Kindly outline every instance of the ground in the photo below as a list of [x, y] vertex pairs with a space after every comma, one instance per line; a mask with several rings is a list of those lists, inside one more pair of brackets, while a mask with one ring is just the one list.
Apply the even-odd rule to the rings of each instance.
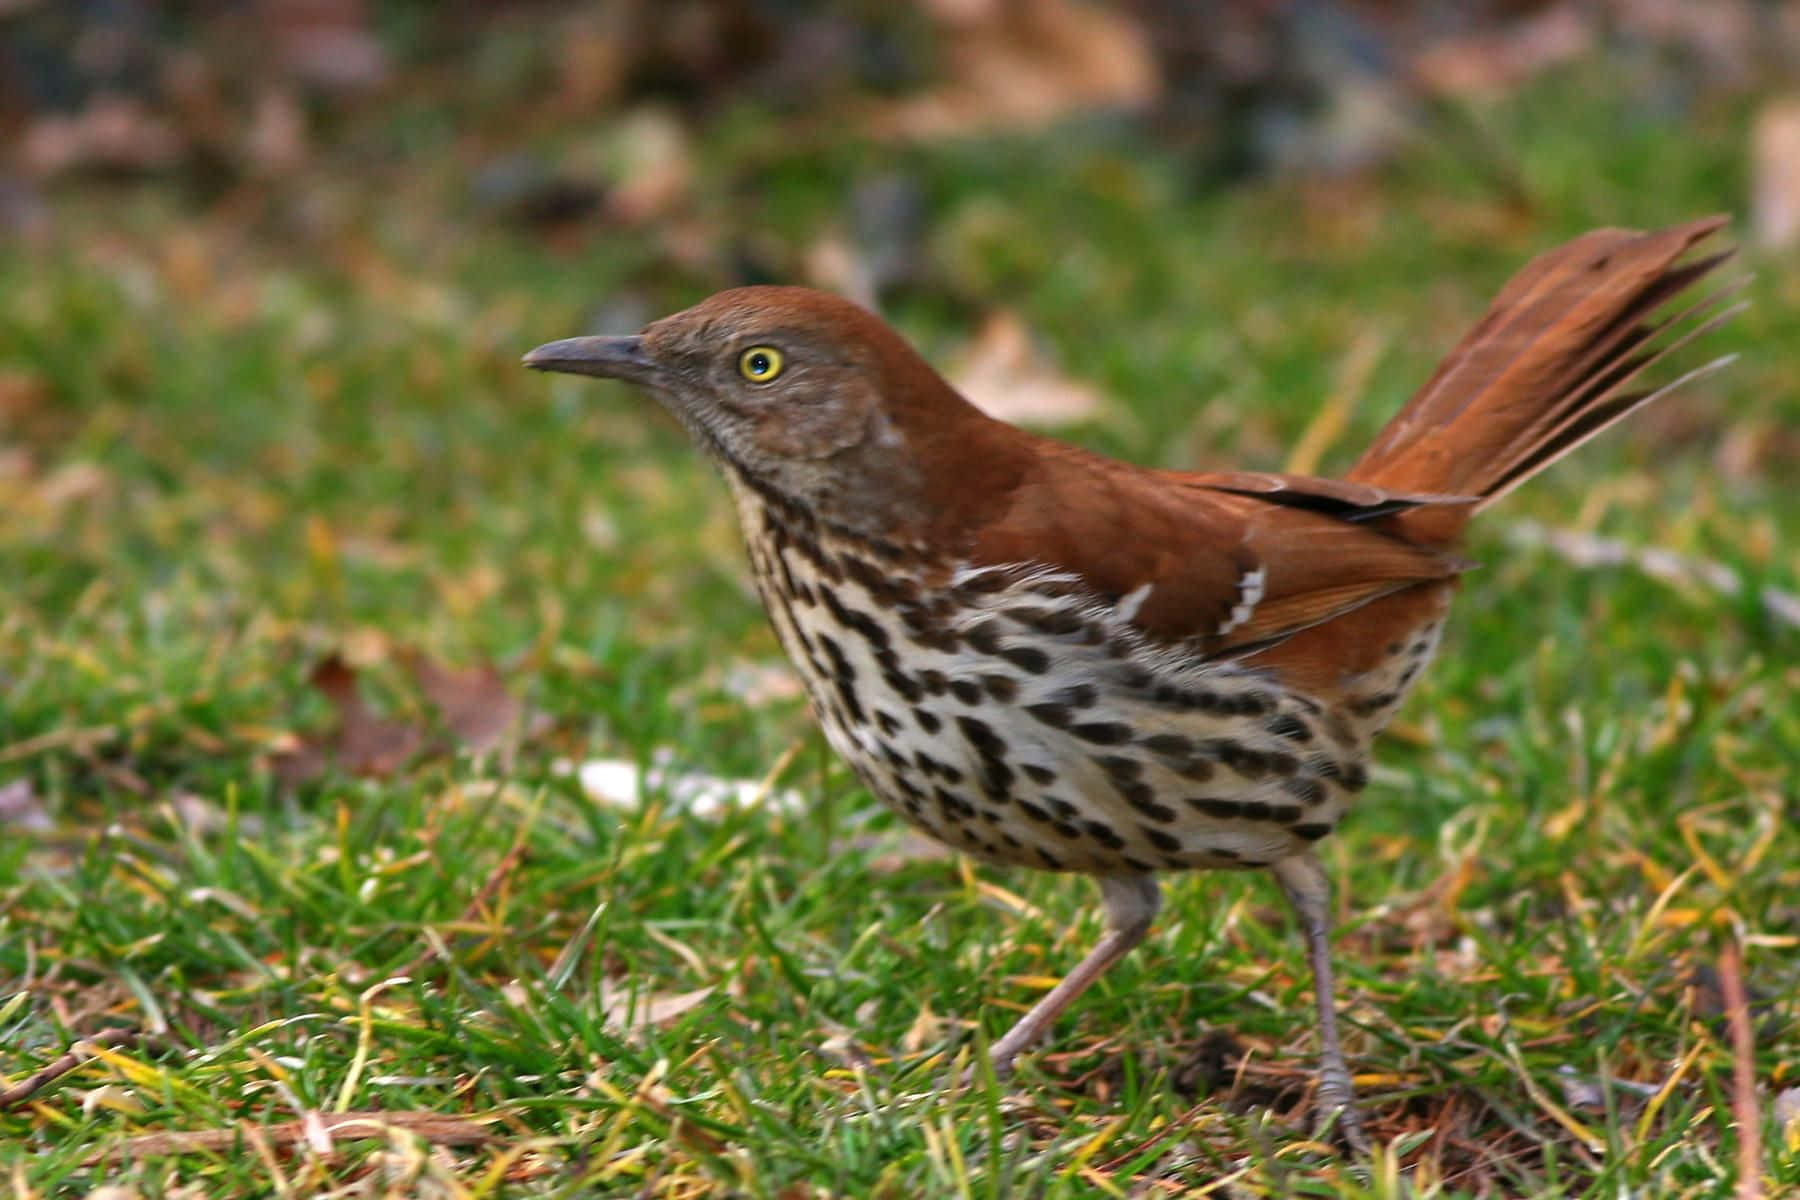
[[[104, 1029], [133, 1031], [0, 1116], [0, 1179], [19, 1197], [82, 1194], [108, 1183], [146, 1195], [1024, 1195], [1711, 1196], [1730, 1193], [1740, 1141], [1733, 1068], [1748, 1068], [1771, 1194], [1800, 1185], [1795, 1079], [1800, 639], [1791, 611], [1800, 502], [1782, 481], [1800, 466], [1800, 261], [1750, 250], [1750, 309], [1685, 358], [1740, 357], [1562, 464], [1482, 519], [1447, 647], [1386, 740], [1374, 782], [1323, 856], [1339, 881], [1338, 998], [1376, 1155], [1360, 1166], [1307, 1136], [1311, 1003], [1301, 945], [1269, 879], [1219, 873], [1173, 879], [1152, 939], [1085, 997], [1014, 1081], [941, 1086], [1099, 936], [1094, 890], [1082, 879], [984, 870], [911, 841], [823, 748], [754, 603], [725, 490], [672, 424], [627, 390], [522, 371], [523, 350], [595, 325], [634, 324], [750, 276], [798, 277], [862, 182], [899, 179], [923, 209], [925, 278], [888, 294], [885, 313], [937, 362], [954, 362], [985, 312], [1017, 313], [1058, 371], [1108, 398], [1062, 436], [1148, 464], [1206, 466], [1342, 468], [1516, 266], [1589, 226], [1661, 224], [1745, 206], [1750, 94], [1691, 104], [1675, 123], [1592, 64], [1549, 72], [1478, 114], [1515, 187], [1501, 189], [1429, 130], [1357, 174], [1206, 182], [1144, 127], [1079, 118], [1050, 133], [897, 144], [794, 135], [792, 117], [752, 109], [714, 117], [694, 144], [680, 219], [635, 226], [525, 226], [470, 199], [481, 137], [407, 110], [361, 117], [319, 181], [206, 208], [161, 181], [59, 186], [51, 234], [0, 246], [0, 821], [0, 1091]], [[659, 768], [639, 805], [593, 794], [575, 767], [602, 758]], [[687, 772], [766, 782], [746, 804], [697, 809], [666, 782]], [[343, 1111], [387, 1120], [377, 1137], [332, 1128]], [[1748, 1036], [1735, 1048], [1726, 1011], [1748, 990]]]

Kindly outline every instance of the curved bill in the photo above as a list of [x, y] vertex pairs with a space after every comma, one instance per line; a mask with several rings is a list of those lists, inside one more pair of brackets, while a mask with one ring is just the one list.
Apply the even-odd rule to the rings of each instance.
[[535, 348], [522, 358], [523, 365], [533, 369], [649, 383], [658, 373], [657, 364], [644, 349], [641, 338], [637, 336], [612, 337], [584, 336], [555, 341]]

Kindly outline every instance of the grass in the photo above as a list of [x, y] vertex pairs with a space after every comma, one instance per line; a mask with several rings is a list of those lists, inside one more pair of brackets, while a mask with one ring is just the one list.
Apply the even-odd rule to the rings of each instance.
[[[1733, 946], [1745, 955], [1768, 1190], [1800, 1186], [1799, 1130], [1777, 1126], [1772, 1099], [1795, 1086], [1800, 636], [1758, 604], [1756, 587], [1794, 588], [1800, 505], [1781, 480], [1796, 464], [1800, 269], [1754, 256], [1753, 309], [1710, 343], [1743, 358], [1535, 482], [1480, 527], [1452, 641], [1392, 734], [1365, 802], [1325, 853], [1342, 885], [1338, 997], [1378, 1152], [1359, 1166], [1305, 1136], [1310, 990], [1298, 941], [1269, 881], [1221, 873], [1175, 879], [1152, 940], [1094, 989], [1011, 1085], [939, 1086], [1099, 935], [1090, 884], [924, 855], [828, 755], [795, 698], [746, 699], [735, 678], [780, 656], [753, 603], [726, 496], [676, 430], [629, 394], [519, 370], [521, 350], [579, 329], [609, 296], [670, 310], [726, 283], [732, 239], [757, 238], [788, 271], [856, 179], [901, 170], [926, 198], [930, 282], [897, 298], [892, 318], [941, 361], [984, 307], [1018, 308], [1071, 374], [1101, 383], [1115, 403], [1069, 437], [1146, 463], [1279, 467], [1362, 339], [1376, 339], [1376, 369], [1323, 467], [1341, 467], [1528, 255], [1593, 224], [1655, 224], [1740, 205], [1744, 99], [1691, 111], [1678, 131], [1590, 71], [1550, 76], [1481, 116], [1536, 202], [1529, 217], [1505, 208], [1444, 145], [1426, 138], [1371, 177], [1205, 189], [1143, 135], [1097, 125], [1038, 139], [899, 149], [836, 141], [786, 149], [775, 117], [733, 113], [698, 150], [693, 210], [716, 246], [711, 267], [673, 266], [651, 230], [548, 242], [469, 214], [460, 182], [430, 154], [350, 187], [337, 225], [308, 233], [280, 192], [245, 213], [190, 213], [173, 189], [65, 190], [49, 246], [0, 248], [0, 578], [0, 777], [40, 818], [0, 837], [0, 1089], [105, 1028], [141, 1030], [0, 1116], [0, 1181], [20, 1198], [84, 1193], [108, 1182], [145, 1195], [997, 1195], [1716, 1196], [1732, 1191], [1738, 1141], [1719, 969]], [[333, 719], [307, 673], [338, 651], [384, 716], [437, 727], [406, 658], [495, 663], [531, 715], [498, 750], [428, 752], [378, 779], [337, 772], [285, 783], [279, 755]], [[600, 756], [758, 780], [793, 750], [776, 785], [803, 799], [698, 816], [661, 794], [623, 810], [586, 795], [567, 765]], [[1742, 595], [1572, 564], [1512, 537], [1525, 520], [1721, 562], [1749, 584]], [[327, 1133], [328, 1114], [373, 1111], [415, 1124], [359, 1139]], [[374, 123], [348, 133], [365, 165], [384, 140], [452, 135]]]

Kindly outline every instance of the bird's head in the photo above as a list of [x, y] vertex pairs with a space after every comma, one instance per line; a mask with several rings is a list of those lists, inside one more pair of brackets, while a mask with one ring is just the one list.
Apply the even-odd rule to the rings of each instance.
[[650, 392], [681, 421], [702, 445], [744, 483], [774, 492], [847, 526], [927, 519], [920, 465], [924, 444], [944, 445], [964, 427], [987, 422], [887, 325], [855, 304], [825, 293], [797, 287], [750, 287], [726, 291], [625, 337], [578, 337], [541, 345], [523, 358], [529, 368], [626, 380]]

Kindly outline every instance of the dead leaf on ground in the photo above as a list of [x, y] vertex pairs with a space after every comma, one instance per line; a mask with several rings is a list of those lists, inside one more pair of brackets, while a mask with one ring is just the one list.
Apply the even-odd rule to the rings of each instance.
[[1773, 1103], [1773, 1110], [1778, 1127], [1784, 1131], [1784, 1139], [1790, 1146], [1800, 1135], [1800, 1087], [1788, 1087], [1777, 1094]]
[[937, 1044], [943, 1037], [943, 1020], [933, 1012], [927, 1000], [921, 1007], [901, 1040], [902, 1051], [909, 1055], [916, 1055], [926, 1048]]
[[1429, 92], [1439, 95], [1504, 94], [1535, 75], [1590, 51], [1598, 35], [1592, 15], [1571, 4], [1555, 4], [1516, 22], [1491, 26], [1465, 36], [1450, 38], [1430, 46], [1413, 59], [1411, 66], [1414, 79]]
[[245, 1127], [270, 1144], [284, 1146], [315, 1145], [322, 1135], [328, 1142], [387, 1139], [394, 1130], [402, 1130], [434, 1145], [475, 1146], [499, 1140], [483, 1121], [440, 1113], [372, 1110], [329, 1113], [309, 1112], [304, 1119], [259, 1126], [245, 1121], [230, 1128], [150, 1133], [124, 1139], [85, 1158], [85, 1166], [123, 1158], [205, 1152], [228, 1152], [246, 1143]]
[[174, 127], [136, 98], [115, 94], [100, 94], [80, 114], [43, 116], [26, 128], [22, 141], [20, 158], [27, 171], [43, 178], [79, 171], [121, 175], [146, 174], [175, 167], [185, 151], [184, 141]]
[[360, 695], [357, 670], [335, 653], [316, 665], [308, 679], [312, 686], [327, 698], [336, 710], [339, 722], [324, 746], [328, 757], [354, 775], [381, 777], [390, 775], [420, 750], [424, 742], [424, 732], [412, 723], [378, 717]]
[[32, 780], [22, 777], [5, 784], [0, 784], [0, 828], [18, 831], [43, 832], [50, 830], [55, 826], [40, 798], [36, 795]]
[[619, 168], [616, 184], [607, 195], [608, 214], [625, 226], [633, 227], [668, 218], [685, 205], [692, 186], [694, 172], [692, 140], [677, 113], [659, 106], [644, 106], [623, 116], [618, 125], [615, 148]]
[[606, 1027], [615, 1034], [627, 1035], [644, 1033], [655, 1027], [669, 1023], [703, 1002], [716, 988], [711, 985], [688, 992], [669, 994], [644, 993], [621, 983], [602, 981], [597, 997]]
[[948, 63], [947, 81], [924, 94], [896, 102], [880, 111], [873, 122], [876, 133], [904, 137], [927, 138], [1040, 129], [1073, 112], [1102, 108], [1141, 110], [1155, 102], [1161, 82], [1142, 27], [1128, 16], [1106, 7], [1069, 0], [931, 0], [928, 9], [938, 28]]
[[1800, 243], [1800, 96], [1788, 96], [1767, 103], [1758, 115], [1753, 126], [1751, 153], [1751, 222], [1756, 242], [1769, 249], [1778, 251]]
[[437, 710], [447, 730], [472, 752], [480, 755], [494, 749], [516, 728], [522, 712], [522, 704], [510, 694], [499, 672], [491, 663], [458, 670], [445, 666], [416, 651], [403, 651], [401, 657], [421, 692]]
[[340, 654], [332, 654], [313, 667], [308, 682], [330, 702], [338, 719], [322, 733], [301, 736], [273, 762], [278, 775], [290, 785], [314, 779], [333, 764], [355, 775], [380, 778], [390, 776], [420, 753], [446, 753], [460, 746], [480, 755], [497, 749], [516, 731], [530, 733], [530, 728], [521, 729], [522, 705], [509, 691], [493, 664], [461, 669], [445, 666], [415, 650], [403, 649], [397, 653], [425, 700], [435, 709], [452, 744], [433, 738], [426, 722], [380, 717], [362, 697], [358, 671]]
[[1063, 376], [1050, 365], [1038, 351], [1022, 318], [1007, 309], [991, 313], [951, 374], [952, 382], [971, 402], [991, 416], [1010, 422], [1041, 425], [1067, 424], [1094, 416], [1103, 398], [1096, 389]]

